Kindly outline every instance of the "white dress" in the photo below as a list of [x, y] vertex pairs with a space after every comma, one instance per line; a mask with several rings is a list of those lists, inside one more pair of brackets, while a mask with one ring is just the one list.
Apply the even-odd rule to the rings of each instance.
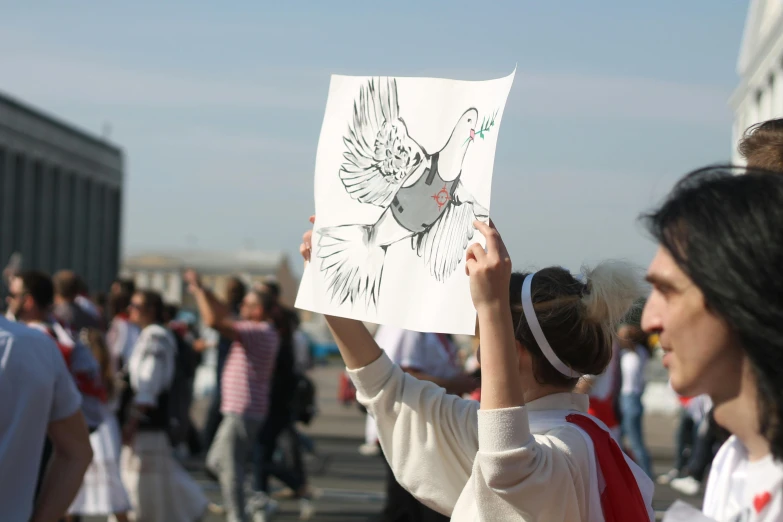
[[67, 513], [77, 515], [108, 515], [128, 512], [131, 508], [130, 500], [122, 481], [119, 463], [121, 448], [121, 438], [119, 425], [115, 414], [109, 406], [104, 406], [104, 422], [89, 436], [93, 453], [93, 460], [84, 477], [82, 485]]
[[[193, 522], [203, 517], [208, 505], [208, 500], [198, 484], [190, 477], [182, 466], [172, 457], [172, 449], [166, 431], [137, 431], [132, 447], [123, 447], [121, 457], [122, 479], [128, 491], [133, 508], [131, 519], [140, 522]], [[140, 334], [128, 364], [131, 385], [135, 394], [134, 401], [139, 404], [155, 405], [160, 394], [167, 390], [173, 381], [176, 345], [172, 335], [161, 326], [153, 325], [145, 328]]]

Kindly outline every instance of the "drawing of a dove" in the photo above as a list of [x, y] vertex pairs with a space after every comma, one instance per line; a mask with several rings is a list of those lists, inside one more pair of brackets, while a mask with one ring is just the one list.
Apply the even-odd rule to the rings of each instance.
[[431, 275], [438, 281], [444, 281], [453, 273], [464, 257], [467, 246], [474, 234], [474, 220], [488, 218], [488, 211], [476, 202], [460, 180], [464, 157], [476, 134], [478, 111], [471, 107], [458, 118], [443, 147], [437, 152], [430, 154], [410, 136], [404, 120], [400, 117], [396, 79], [370, 79], [361, 89], [353, 107], [353, 119], [343, 140], [347, 150], [339, 174], [346, 191], [354, 200], [386, 209], [375, 223], [337, 226], [319, 228], [316, 252], [333, 301], [354, 303], [363, 298], [366, 308], [377, 305], [386, 251], [389, 246], [409, 238], [410, 245], [425, 262]]

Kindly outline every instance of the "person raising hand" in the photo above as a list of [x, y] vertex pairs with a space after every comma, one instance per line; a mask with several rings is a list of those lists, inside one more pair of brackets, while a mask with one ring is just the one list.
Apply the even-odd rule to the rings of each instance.
[[[614, 326], [644, 292], [640, 272], [623, 262], [607, 261], [583, 271], [581, 281], [561, 267], [548, 267], [537, 272], [513, 273], [511, 259], [495, 224], [474, 223], [486, 239], [486, 250], [476, 243], [468, 248], [465, 265], [481, 334], [479, 353], [482, 370], [481, 404], [449, 394], [434, 383], [417, 380], [392, 363], [360, 321], [330, 316], [326, 318], [357, 391], [357, 399], [377, 419], [379, 438], [385, 456], [400, 483], [426, 505], [458, 521], [493, 520], [516, 521], [529, 520], [598, 522], [654, 520], [651, 480], [615, 443], [604, 425], [586, 415], [589, 399], [572, 391], [583, 374], [601, 374], [610, 360]], [[312, 231], [306, 232], [299, 250], [307, 263], [311, 256]]]

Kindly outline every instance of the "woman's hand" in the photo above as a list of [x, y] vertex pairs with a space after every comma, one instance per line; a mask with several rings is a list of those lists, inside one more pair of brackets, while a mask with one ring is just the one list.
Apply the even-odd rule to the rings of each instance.
[[472, 244], [466, 251], [466, 272], [470, 279], [470, 289], [473, 302], [477, 311], [488, 308], [503, 309], [509, 307], [509, 286], [512, 268], [512, 264], [507, 250], [497, 230], [491, 220], [489, 225], [479, 221], [473, 223], [486, 239], [486, 251], [477, 243]]
[[[312, 244], [312, 229], [311, 229], [304, 233], [303, 237], [302, 244], [300, 244], [300, 253], [304, 259], [305, 263], [309, 262], [311, 257]], [[315, 220], [315, 216], [310, 216], [310, 223], [314, 224]]]

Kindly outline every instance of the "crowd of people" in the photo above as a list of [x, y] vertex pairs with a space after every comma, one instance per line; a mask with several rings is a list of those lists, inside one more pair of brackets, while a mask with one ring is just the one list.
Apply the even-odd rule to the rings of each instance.
[[[266, 521], [277, 506], [269, 494], [269, 476], [283, 479], [300, 501], [301, 518], [307, 520], [314, 514], [296, 423], [314, 416], [314, 391], [306, 373], [310, 366], [307, 342], [302, 340], [296, 313], [281, 304], [279, 287], [273, 279], [248, 289], [238, 277], [233, 279], [225, 302], [201, 285], [199, 275], [189, 270], [184, 276], [197, 303], [204, 329], [180, 319], [176, 306], [165, 303], [158, 292], [136, 288], [132, 280], [115, 280], [105, 299], [89, 295], [83, 279], [67, 269], [52, 275], [36, 271], [12, 269], [3, 274], [8, 291], [6, 314], [0, 321], [0, 389], [5, 398], [0, 416], [0, 519], [11, 521], [77, 521], [83, 516], [105, 516], [117, 521], [195, 522], [209, 511], [225, 514], [229, 521]], [[204, 350], [215, 344], [218, 351], [217, 385], [203, 433], [198, 432], [191, 420], [194, 380]], [[197, 457], [206, 452], [207, 467], [223, 491], [223, 504], [212, 504], [176, 456], [178, 447]], [[282, 465], [276, 455], [278, 439], [290, 437], [289, 456]], [[244, 499], [244, 467], [252, 466], [254, 481], [250, 499]], [[216, 331], [217, 343], [209, 343], [207, 333]]]
[[[608, 522], [654, 520], [652, 470], [641, 427], [645, 367], [652, 344], [662, 350], [671, 385], [683, 404], [674, 469], [656, 479], [686, 492], [699, 487], [710, 467], [702, 516], [721, 522], [783, 520], [783, 330], [783, 287], [778, 272], [783, 259], [783, 120], [774, 120], [750, 129], [740, 147], [748, 167], [712, 166], [686, 174], [657, 209], [641, 217], [659, 247], [643, 281], [640, 271], [626, 262], [604, 261], [576, 276], [558, 265], [531, 272], [515, 272], [500, 233], [493, 222], [475, 222], [487, 243], [469, 246], [465, 263], [481, 341], [471, 368], [459, 363], [452, 338], [444, 334], [408, 332], [383, 325], [373, 336], [360, 320], [326, 317], [359, 400], [368, 413], [367, 437], [387, 463], [387, 504], [381, 520], [519, 520]], [[312, 386], [305, 375], [309, 364], [298, 333], [296, 313], [280, 304], [280, 288], [272, 281], [249, 287], [236, 278], [222, 300], [190, 269], [182, 275], [204, 325], [216, 333], [211, 340], [180, 320], [160, 294], [117, 279], [105, 299], [89, 298], [83, 279], [67, 269], [51, 275], [35, 271], [8, 270], [7, 312], [0, 322], [0, 510], [3, 520], [46, 522], [103, 514], [119, 521], [194, 522], [210, 510], [223, 513], [229, 522], [266, 521], [275, 511], [268, 478], [279, 478], [299, 501], [303, 520], [314, 514], [295, 423], [313, 416]], [[201, 352], [212, 345], [218, 350], [217, 389], [203, 434], [189, 422], [194, 380]], [[195, 454], [206, 450], [206, 467], [221, 487], [223, 506], [211, 504], [173, 452], [184, 444]], [[274, 457], [281, 438], [289, 438], [292, 455], [283, 466]], [[309, 262], [312, 231], [307, 231], [299, 251]], [[645, 305], [638, 325], [627, 318], [641, 299]], [[251, 491], [245, 491], [247, 468], [252, 470]]]

